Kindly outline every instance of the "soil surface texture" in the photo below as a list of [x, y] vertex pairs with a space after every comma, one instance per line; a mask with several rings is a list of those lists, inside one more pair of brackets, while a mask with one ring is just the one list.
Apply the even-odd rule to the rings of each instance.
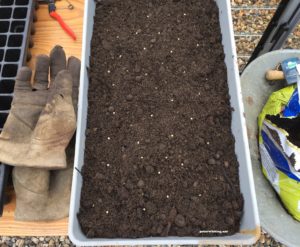
[[96, 10], [92, 42], [89, 75], [88, 115], [85, 150], [85, 163], [82, 170], [83, 180], [80, 210], [78, 216], [82, 230], [88, 237], [131, 238], [153, 236], [198, 236], [229, 235], [238, 231], [243, 210], [243, 199], [239, 188], [238, 165], [234, 149], [234, 140], [231, 130], [231, 111], [226, 69], [219, 25], [218, 8], [213, 0], [98, 0]]

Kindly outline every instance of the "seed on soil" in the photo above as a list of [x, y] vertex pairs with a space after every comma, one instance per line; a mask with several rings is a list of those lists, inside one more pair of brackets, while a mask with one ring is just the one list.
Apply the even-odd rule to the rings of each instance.
[[177, 214], [175, 220], [175, 222], [176, 226], [180, 227], [184, 227], [186, 224], [186, 222], [184, 216], [180, 215], [182, 214]]
[[109, 137], [107, 137], [107, 140], [111, 140], [111, 138]]
[[104, 212], [107, 214], [109, 214], [109, 211]]

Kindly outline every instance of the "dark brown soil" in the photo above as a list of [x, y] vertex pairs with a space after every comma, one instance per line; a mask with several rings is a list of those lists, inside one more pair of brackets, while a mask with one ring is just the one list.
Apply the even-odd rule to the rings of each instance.
[[218, 9], [213, 0], [101, 0], [97, 4], [92, 44], [89, 91], [88, 126], [86, 134], [85, 164], [82, 171], [83, 183], [80, 212], [78, 216], [83, 232], [89, 237], [138, 237], [175, 235], [179, 236], [228, 235], [238, 231], [243, 208], [243, 201], [239, 188], [238, 165], [234, 150], [234, 139], [231, 132], [231, 109], [229, 101], [226, 70], [218, 18]]

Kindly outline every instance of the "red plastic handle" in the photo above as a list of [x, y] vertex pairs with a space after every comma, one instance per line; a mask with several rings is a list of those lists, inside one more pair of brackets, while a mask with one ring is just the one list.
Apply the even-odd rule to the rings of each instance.
[[70, 37], [72, 37], [73, 40], [76, 40], [76, 36], [74, 32], [72, 30], [63, 20], [59, 14], [58, 15], [55, 11], [51, 11], [53, 12], [50, 12], [50, 16], [58, 21], [61, 27], [68, 33]]

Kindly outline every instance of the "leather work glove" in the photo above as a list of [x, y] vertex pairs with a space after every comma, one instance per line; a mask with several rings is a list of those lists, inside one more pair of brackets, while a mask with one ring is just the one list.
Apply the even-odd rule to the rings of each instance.
[[[15, 167], [13, 170], [13, 182], [16, 194], [16, 200], [15, 219], [23, 221], [46, 221], [60, 219], [68, 216], [72, 177], [72, 173], [74, 158], [74, 142], [71, 142], [67, 148], [67, 169], [51, 170], [35, 168], [21, 167]], [[66, 65], [66, 57], [65, 53], [61, 47], [57, 46], [50, 52], [50, 57], [43, 55], [38, 56], [36, 65], [35, 84], [40, 81], [44, 82], [40, 88], [44, 88], [48, 80], [48, 70], [50, 64], [50, 72], [52, 81], [61, 70], [67, 69], [72, 77], [73, 95], [72, 97], [75, 113], [77, 112], [77, 107], [78, 91], [80, 72], [80, 60], [74, 57], [70, 57]], [[38, 116], [43, 111], [44, 107], [39, 107], [40, 111], [38, 115], [36, 108], [28, 107], [27, 112], [35, 112]], [[34, 120], [37, 124], [38, 117]]]
[[[37, 57], [35, 78], [33, 88], [30, 83], [32, 71], [27, 67], [21, 68], [18, 72], [15, 85], [14, 96], [11, 109], [7, 120], [0, 135], [0, 161], [7, 164], [16, 166], [55, 169], [66, 168], [66, 159], [65, 150], [76, 129], [76, 119], [74, 109], [72, 102], [72, 95], [73, 79], [71, 74], [67, 69], [65, 54], [61, 54], [62, 48], [58, 46], [51, 51], [50, 57], [43, 55]], [[68, 67], [72, 65], [77, 59], [71, 57], [68, 63]], [[50, 67], [50, 84], [48, 81]]]

